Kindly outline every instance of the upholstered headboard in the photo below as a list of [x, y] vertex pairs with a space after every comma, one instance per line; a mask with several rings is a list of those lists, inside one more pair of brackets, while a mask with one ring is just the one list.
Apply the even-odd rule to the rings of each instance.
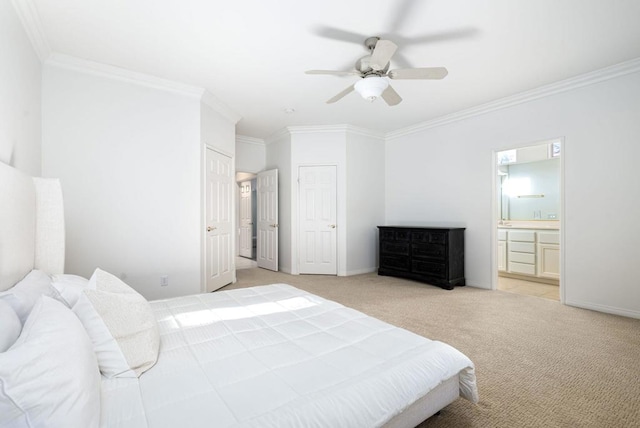
[[13, 168], [0, 162], [0, 290], [5, 290], [11, 287], [33, 269], [39, 269], [49, 273], [64, 273], [65, 244], [64, 215], [61, 186], [57, 179], [32, 178]]

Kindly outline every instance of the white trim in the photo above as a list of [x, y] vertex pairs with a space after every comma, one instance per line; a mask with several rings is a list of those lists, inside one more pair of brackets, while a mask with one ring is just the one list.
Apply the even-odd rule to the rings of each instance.
[[237, 125], [242, 116], [237, 113], [220, 100], [217, 97], [207, 90], [203, 90], [201, 101], [206, 105], [210, 107], [230, 121]]
[[341, 132], [357, 134], [369, 137], [381, 139], [385, 139], [385, 134], [380, 132], [347, 124], [341, 124], [337, 125], [328, 125], [306, 126], [290, 126], [285, 128], [291, 135], [298, 134], [308, 134]]
[[264, 140], [266, 145], [268, 145], [277, 141], [278, 141], [284, 137], [290, 136], [291, 135], [288, 129], [286, 128], [282, 128], [272, 134]]
[[594, 303], [579, 301], [566, 300], [564, 303], [569, 306], [601, 312], [616, 315], [632, 318], [640, 319], [640, 312], [638, 311], [623, 309], [606, 305], [594, 304]]
[[12, 0], [13, 6], [32, 45], [41, 63], [44, 63], [50, 56], [52, 52], [43, 29], [36, 6], [32, 0]]
[[389, 140], [414, 134], [432, 128], [466, 119], [509, 107], [579, 88], [640, 71], [640, 57], [625, 62], [557, 82], [497, 100], [464, 110], [387, 133], [385, 137]]
[[365, 274], [369, 273], [376, 272], [378, 268], [376, 267], [369, 267], [371, 268], [367, 268], [352, 270], [346, 271], [344, 275], [337, 275], [340, 276], [349, 276]]
[[52, 53], [46, 63], [47, 66], [57, 67], [97, 76], [116, 80], [180, 94], [197, 98], [202, 98], [204, 94], [205, 90], [199, 87], [188, 85], [142, 73], [136, 72], [126, 69], [57, 53]]
[[236, 135], [236, 143], [241, 143], [253, 145], [264, 146], [266, 145], [265, 140], [263, 139], [240, 135]]

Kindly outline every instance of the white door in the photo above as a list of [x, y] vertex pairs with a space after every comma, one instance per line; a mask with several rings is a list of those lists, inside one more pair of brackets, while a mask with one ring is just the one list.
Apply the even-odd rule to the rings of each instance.
[[337, 257], [336, 206], [337, 201], [336, 166], [305, 166], [299, 168], [299, 258], [299, 274], [322, 274], [337, 275]]
[[210, 292], [220, 288], [234, 281], [233, 263], [232, 204], [232, 189], [236, 186], [233, 179], [231, 158], [208, 148], [206, 154], [206, 170], [205, 174], [206, 188], [205, 202], [206, 234], [205, 255], [206, 291]]
[[253, 247], [252, 232], [252, 226], [253, 224], [252, 217], [251, 181], [241, 182], [240, 189], [240, 205], [239, 244], [239, 255], [245, 257], [250, 258], [253, 256], [252, 251]]
[[257, 238], [257, 262], [259, 267], [275, 271], [278, 271], [278, 169], [261, 172], [257, 176]]

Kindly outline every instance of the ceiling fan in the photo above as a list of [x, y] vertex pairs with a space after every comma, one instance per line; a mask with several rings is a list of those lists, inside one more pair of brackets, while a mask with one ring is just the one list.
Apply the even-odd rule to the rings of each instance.
[[370, 37], [365, 40], [365, 45], [371, 53], [359, 59], [355, 65], [355, 70], [347, 71], [325, 70], [307, 70], [305, 74], [320, 74], [341, 76], [352, 75], [359, 76], [361, 79], [327, 101], [327, 103], [334, 103], [355, 90], [364, 98], [372, 102], [381, 97], [390, 107], [398, 104], [403, 100], [400, 96], [389, 84], [389, 79], [443, 79], [449, 73], [445, 67], [402, 68], [389, 70], [391, 57], [395, 54], [398, 46], [391, 41], [374, 37]]

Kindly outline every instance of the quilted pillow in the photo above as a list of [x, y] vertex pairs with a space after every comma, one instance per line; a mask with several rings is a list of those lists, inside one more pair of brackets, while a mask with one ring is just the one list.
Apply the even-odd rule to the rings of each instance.
[[14, 310], [20, 319], [23, 325], [32, 309], [41, 296], [47, 296], [58, 300], [60, 297], [56, 289], [51, 286], [51, 277], [47, 274], [39, 270], [32, 270], [29, 274], [7, 291], [0, 293], [0, 298], [8, 303]]
[[80, 321], [64, 304], [43, 295], [32, 310], [17, 341], [5, 352], [0, 354], [0, 426], [19, 427], [98, 427], [100, 420], [101, 379], [92, 345]]
[[13, 345], [19, 336], [22, 328], [22, 323], [13, 309], [8, 303], [1, 299], [0, 300], [0, 353], [5, 352], [9, 347]]
[[82, 322], [92, 341], [101, 372], [106, 377], [137, 377], [154, 365], [157, 360], [159, 348], [159, 334], [156, 320], [149, 304], [142, 296], [115, 276], [97, 268], [89, 281], [87, 289], [83, 290], [73, 310]]

